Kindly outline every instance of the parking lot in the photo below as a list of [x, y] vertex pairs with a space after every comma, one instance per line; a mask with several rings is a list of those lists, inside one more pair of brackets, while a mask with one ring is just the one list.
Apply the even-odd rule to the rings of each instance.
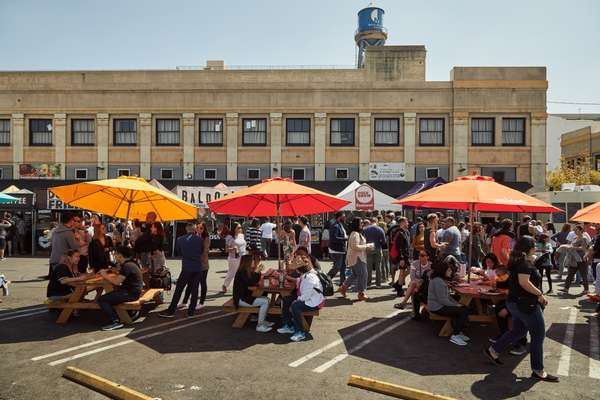
[[[38, 278], [47, 272], [47, 259], [20, 258], [2, 261], [0, 269], [12, 282], [10, 295], [0, 305], [0, 353], [2, 357], [2, 372], [0, 376], [0, 399], [99, 399], [103, 396], [60, 377], [67, 366], [75, 366], [154, 397], [165, 399], [287, 398], [292, 399], [377, 399], [383, 396], [347, 386], [349, 375], [355, 374], [463, 399], [499, 399], [516, 398], [539, 399], [598, 399], [600, 395], [600, 365], [599, 320], [593, 313], [594, 307], [582, 298], [550, 296], [550, 304], [546, 311], [545, 365], [548, 371], [562, 376], [559, 384], [537, 383], [530, 379], [529, 357], [504, 356], [505, 366], [497, 367], [485, 361], [481, 352], [489, 337], [497, 333], [496, 328], [472, 323], [467, 330], [473, 341], [466, 347], [458, 347], [437, 336], [439, 325], [429, 321], [416, 322], [410, 319], [411, 311], [394, 311], [394, 296], [390, 289], [370, 290], [370, 302], [357, 303], [339, 297], [328, 298], [327, 305], [313, 323], [310, 340], [292, 344], [287, 337], [273, 332], [263, 334], [254, 332], [253, 322], [241, 330], [231, 328], [234, 317], [219, 307], [230, 297], [217, 294], [226, 268], [226, 260], [212, 260], [209, 278], [209, 294], [205, 309], [192, 318], [186, 318], [184, 311], [179, 311], [175, 320], [160, 319], [157, 315], [166, 305], [153, 310], [122, 331], [103, 332], [98, 329], [107, 321], [99, 311], [87, 311], [64, 326], [55, 324], [56, 315], [47, 312], [43, 304], [46, 282]], [[169, 261], [175, 277], [179, 271], [179, 261]]]

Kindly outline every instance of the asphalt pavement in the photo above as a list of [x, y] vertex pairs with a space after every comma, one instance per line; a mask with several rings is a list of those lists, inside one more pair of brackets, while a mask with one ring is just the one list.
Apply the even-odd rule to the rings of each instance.
[[[314, 319], [309, 340], [298, 343], [290, 342], [287, 336], [275, 333], [256, 333], [252, 322], [242, 329], [231, 328], [234, 316], [222, 311], [220, 306], [231, 297], [218, 294], [228, 265], [224, 259], [211, 260], [208, 297], [205, 308], [192, 318], [185, 318], [185, 310], [178, 311], [176, 320], [160, 319], [157, 314], [166, 308], [167, 304], [151, 310], [125, 329], [109, 332], [98, 330], [107, 321], [99, 311], [82, 311], [81, 316], [64, 325], [55, 324], [56, 314], [47, 312], [43, 304], [47, 282], [39, 278], [47, 273], [47, 259], [10, 258], [0, 263], [0, 269], [12, 282], [10, 296], [0, 298], [0, 353], [2, 360], [0, 376], [0, 399], [105, 399], [102, 395], [60, 377], [67, 366], [74, 366], [160, 399], [229, 399], [233, 398], [288, 399], [382, 399], [387, 397], [345, 385], [350, 375], [354, 374], [463, 399], [600, 399], [600, 371], [599, 318], [594, 315], [594, 306], [581, 297], [551, 295], [549, 305], [545, 312], [547, 335], [545, 343], [545, 364], [548, 372], [560, 374], [561, 382], [557, 384], [535, 382], [530, 377], [529, 356], [503, 355], [504, 367], [493, 366], [482, 357], [482, 350], [489, 337], [497, 334], [496, 327], [471, 323], [467, 332], [473, 340], [467, 347], [459, 347], [436, 335], [440, 327], [438, 322], [410, 320], [411, 310], [399, 312], [393, 308], [395, 294], [388, 288], [369, 290], [370, 302], [352, 302], [356, 295], [349, 292], [349, 299], [330, 297], [320, 316]], [[169, 266], [176, 277], [181, 266], [178, 260], [169, 260]], [[571, 289], [573, 294], [582, 291], [578, 285]], [[323, 262], [324, 269], [328, 270], [331, 263]]]

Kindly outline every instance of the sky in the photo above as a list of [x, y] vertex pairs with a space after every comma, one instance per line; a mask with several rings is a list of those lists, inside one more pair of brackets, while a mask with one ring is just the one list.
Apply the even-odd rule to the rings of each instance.
[[[178, 66], [204, 66], [207, 60], [224, 60], [227, 65], [249, 66], [262, 65], [337, 65], [351, 66], [355, 64], [355, 44], [353, 38], [357, 20], [356, 13], [370, 2], [354, 0], [216, 0], [97, 0], [0, 0], [0, 70], [157, 69], [172, 69]], [[427, 81], [448, 80], [452, 66], [547, 66], [549, 112], [600, 113], [600, 0], [502, 0], [424, 0], [420, 1], [380, 0], [373, 3], [385, 9], [384, 24], [389, 34], [387, 44], [399, 45], [422, 44], [427, 48]], [[556, 104], [551, 101], [596, 104]]]

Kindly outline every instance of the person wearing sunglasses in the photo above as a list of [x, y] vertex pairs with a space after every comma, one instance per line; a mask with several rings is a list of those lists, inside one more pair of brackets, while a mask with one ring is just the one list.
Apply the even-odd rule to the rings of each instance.
[[[398, 309], [404, 309], [408, 301], [414, 294], [418, 293], [423, 283], [423, 278], [425, 274], [429, 274], [431, 270], [431, 264], [428, 255], [425, 250], [421, 250], [418, 255], [418, 260], [413, 261], [410, 267], [410, 283], [403, 300], [399, 303], [395, 304], [394, 307]], [[419, 316], [418, 306], [415, 311], [415, 318]], [[413, 297], [413, 304], [415, 303], [415, 299]]]

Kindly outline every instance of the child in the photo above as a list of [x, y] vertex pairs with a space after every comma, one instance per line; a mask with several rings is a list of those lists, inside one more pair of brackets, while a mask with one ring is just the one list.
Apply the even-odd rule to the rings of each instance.
[[548, 234], [542, 233], [536, 243], [536, 253], [537, 257], [535, 262], [535, 266], [536, 266], [542, 278], [545, 272], [548, 280], [549, 290], [545, 293], [552, 293], [552, 282], [551, 275], [552, 263], [551, 256], [553, 251]]

